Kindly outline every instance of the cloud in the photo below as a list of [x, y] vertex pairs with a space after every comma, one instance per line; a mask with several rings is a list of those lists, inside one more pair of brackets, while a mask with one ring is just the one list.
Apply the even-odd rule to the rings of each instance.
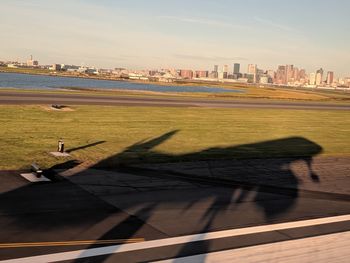
[[200, 18], [176, 17], [178, 16], [160, 16], [157, 18], [170, 20], [177, 21], [187, 23], [191, 23], [195, 24], [206, 25], [210, 26], [227, 28], [242, 29], [248, 29], [249, 27], [245, 25], [235, 24], [217, 20], [206, 19]]
[[248, 58], [240, 57], [231, 57], [213, 56], [206, 56], [194, 55], [178, 54], [174, 54], [174, 57], [177, 58], [190, 60], [205, 61], [244, 61], [248, 60]]
[[266, 26], [281, 30], [281, 31], [296, 32], [294, 33], [299, 32], [296, 29], [273, 21], [259, 17], [254, 17], [254, 20], [259, 23], [265, 26]]

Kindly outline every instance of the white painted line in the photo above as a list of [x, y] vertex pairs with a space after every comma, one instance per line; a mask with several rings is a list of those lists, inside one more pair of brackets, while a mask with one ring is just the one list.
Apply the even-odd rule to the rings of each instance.
[[170, 259], [161, 261], [157, 261], [157, 263], [187, 263], [236, 262], [254, 263], [267, 262], [282, 262], [286, 263], [299, 262], [315, 262], [322, 263], [335, 262], [339, 263], [341, 262], [348, 263], [350, 258], [350, 231], [346, 232], [306, 238], [295, 240], [283, 241], [279, 242], [248, 247], [196, 255], [192, 256]]
[[37, 177], [35, 174], [31, 173], [24, 173], [20, 174], [22, 177], [31, 182], [35, 183], [40, 182], [44, 182], [51, 181], [51, 180], [42, 175], [41, 177]]
[[350, 215], [345, 215], [341, 216], [338, 216], [323, 218], [291, 222], [268, 225], [259, 226], [219, 231], [169, 238], [147, 241], [136, 243], [111, 246], [73, 251], [36, 256], [0, 261], [2, 263], [16, 263], [33, 262], [40, 263], [60, 261], [97, 256], [138, 250], [155, 248], [165, 246], [175, 245], [207, 240], [229, 237], [251, 234], [273, 231], [300, 227], [304, 227], [332, 223], [347, 221], [350, 221]]

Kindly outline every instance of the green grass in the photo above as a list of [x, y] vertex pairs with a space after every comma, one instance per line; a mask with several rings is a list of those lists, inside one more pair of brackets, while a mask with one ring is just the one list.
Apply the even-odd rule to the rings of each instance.
[[[254, 148], [249, 145], [242, 147], [235, 147], [239, 145], [283, 139], [294, 136], [299, 136], [311, 141], [323, 148], [323, 155], [350, 155], [350, 113], [346, 111], [278, 110], [258, 109], [220, 109], [198, 108], [139, 107], [78, 106], [74, 107], [75, 111], [69, 112], [48, 111], [39, 106], [0, 106], [0, 169], [12, 169], [25, 168], [33, 161], [37, 161], [40, 165], [47, 167], [63, 161], [50, 156], [47, 152], [56, 150], [56, 143], [59, 138], [63, 137], [67, 148], [73, 148], [101, 141], [106, 141], [101, 144], [72, 152], [72, 158], [94, 163], [124, 151], [120, 156], [120, 162], [137, 161], [169, 161], [211, 158], [269, 157], [294, 155], [287, 146], [283, 146], [283, 140], [279, 144], [267, 143]], [[129, 147], [142, 140], [154, 139], [174, 130], [179, 130], [174, 135], [152, 145], [146, 144]], [[203, 150], [216, 147], [213, 152]], [[264, 151], [264, 147], [273, 149]]]

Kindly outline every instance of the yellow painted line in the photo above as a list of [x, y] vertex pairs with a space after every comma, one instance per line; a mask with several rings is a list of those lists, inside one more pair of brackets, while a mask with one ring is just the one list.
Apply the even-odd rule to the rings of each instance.
[[118, 244], [131, 243], [142, 242], [146, 240], [143, 238], [132, 238], [130, 239], [125, 239], [103, 240], [92, 240], [70, 241], [62, 241], [40, 242], [33, 242], [11, 243], [0, 243], [0, 248], [13, 248], [30, 247], [34, 247], [55, 246], [68, 246], [83, 245], [114, 244]]

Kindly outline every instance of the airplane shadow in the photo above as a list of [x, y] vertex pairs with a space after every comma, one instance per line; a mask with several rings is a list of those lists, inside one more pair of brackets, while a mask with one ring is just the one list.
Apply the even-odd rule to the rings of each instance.
[[[291, 137], [268, 141], [225, 147], [213, 147], [197, 152], [185, 154], [173, 154], [156, 151], [156, 147], [175, 136], [179, 131], [174, 130], [152, 139], [140, 141], [130, 146], [122, 152], [118, 153], [100, 161], [90, 168], [97, 169], [118, 171], [121, 167], [126, 167], [133, 164], [165, 162], [176, 163], [180, 166], [185, 161], [210, 162], [216, 160], [225, 160], [225, 162], [240, 163], [240, 170], [235, 170], [234, 165], [230, 166], [232, 170], [225, 171], [225, 177], [234, 181], [244, 181], [248, 183], [243, 188], [238, 186], [228, 187], [226, 192], [202, 192], [198, 195], [196, 200], [189, 201], [180, 195], [170, 197], [163, 201], [185, 204], [188, 211], [199, 201], [211, 198], [213, 201], [198, 221], [205, 222], [203, 227], [199, 232], [204, 233], [210, 230], [213, 223], [227, 207], [233, 204], [239, 204], [248, 198], [253, 192], [256, 206], [263, 211], [267, 220], [275, 218], [293, 208], [298, 197], [299, 180], [291, 168], [291, 164], [297, 161], [303, 161], [308, 168], [310, 178], [315, 184], [321, 180], [312, 169], [313, 158], [322, 152], [322, 147], [316, 143], [303, 137]], [[25, 228], [29, 227], [39, 231], [56, 231], [67, 226], [77, 224], [96, 224], [106, 218], [108, 214], [96, 212], [94, 216], [76, 217], [72, 219], [63, 221], [55, 221], [55, 223], [48, 221], [25, 220], [21, 215], [18, 208], [14, 204], [20, 196], [27, 198], [26, 204], [32, 206], [34, 210], [41, 208], [42, 203], [35, 204], [37, 185], [27, 185], [22, 187], [0, 194], [0, 212], [10, 215], [16, 219], [16, 225]], [[268, 202], [259, 202], [266, 193], [264, 183], [274, 180], [281, 181], [287, 185], [290, 190], [285, 193], [289, 196], [273, 206]], [[129, 227], [128, 234], [122, 238], [132, 237], [151, 217], [157, 206], [162, 201], [162, 197], [151, 205], [146, 205], [132, 216], [142, 218], [134, 227]], [[61, 196], [65, 194], [64, 201], [71, 200], [74, 205], [74, 191], [64, 191], [57, 187], [52, 187], [48, 185], [48, 193], [53, 202], [59, 202]], [[124, 226], [129, 224], [127, 219], [113, 227], [99, 238], [99, 240], [118, 238], [118, 234]], [[48, 170], [50, 174], [56, 169], [68, 169], [80, 164], [74, 160], [54, 167]], [[182, 256], [190, 253], [191, 249], [186, 243], [178, 254]], [[262, 165], [252, 166], [251, 156], [261, 158]], [[263, 164], [266, 157], [272, 157], [274, 162], [266, 165], [272, 165], [273, 170]], [[220, 173], [211, 170], [210, 178], [220, 180]], [[108, 258], [108, 255], [99, 257], [93, 262], [102, 262]], [[202, 253], [207, 252], [209, 244], [205, 243], [201, 249]], [[118, 213], [118, 209], [104, 204], [113, 213]], [[133, 206], [143, 205], [144, 200], [138, 200]], [[75, 262], [84, 262], [83, 258]], [[156, 176], [167, 176], [161, 173]], [[142, 176], [142, 172], [136, 175]], [[68, 203], [63, 207], [69, 207]], [[97, 142], [96, 145], [104, 142]], [[61, 207], [61, 203], [56, 206]], [[183, 216], [179, 213], [178, 217]]]

